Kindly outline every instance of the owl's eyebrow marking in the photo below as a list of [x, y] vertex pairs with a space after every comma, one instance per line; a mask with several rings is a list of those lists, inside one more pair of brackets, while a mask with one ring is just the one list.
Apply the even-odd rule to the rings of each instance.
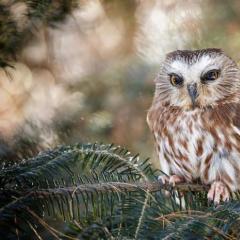
[[179, 77], [183, 78], [182, 74], [180, 73], [175, 72], [171, 71], [172, 72], [167, 73], [168, 76], [175, 75]]
[[180, 76], [183, 76], [181, 71], [182, 69], [183, 67], [184, 69], [183, 63], [178, 61], [173, 61], [172, 63], [167, 65], [165, 69], [165, 72], [168, 74], [176, 74]]
[[203, 70], [204, 72], [207, 68], [207, 72], [209, 69], [210, 71], [212, 67], [212, 70], [220, 70], [218, 66], [216, 66], [216, 63], [208, 63]]

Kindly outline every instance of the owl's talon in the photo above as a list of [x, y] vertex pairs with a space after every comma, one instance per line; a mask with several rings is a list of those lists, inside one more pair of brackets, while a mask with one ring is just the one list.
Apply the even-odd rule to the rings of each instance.
[[[169, 177], [166, 175], [162, 175], [158, 176], [158, 181], [163, 185], [165, 185], [169, 183]], [[166, 190], [163, 191], [163, 192], [166, 197], [169, 197], [170, 196], [170, 192]]]
[[225, 201], [229, 201], [230, 197], [230, 194], [228, 189], [224, 183], [220, 181], [216, 181], [214, 182], [213, 182], [207, 196], [209, 201], [213, 201], [215, 205], [217, 205], [219, 204], [221, 200], [225, 202]]
[[165, 184], [169, 183], [169, 177], [165, 175], [162, 175], [158, 176], [158, 181], [162, 183], [161, 184], [165, 185]]
[[164, 185], [168, 183], [168, 184], [173, 186], [173, 187], [178, 183], [184, 182], [184, 178], [181, 176], [176, 175], [172, 175], [169, 177], [165, 175], [162, 175], [158, 177], [158, 181], [159, 181]]
[[177, 175], [173, 175], [171, 176], [170, 176], [169, 180], [169, 184], [171, 184], [174, 188], [176, 184], [179, 183], [184, 182], [184, 178], [181, 176]]

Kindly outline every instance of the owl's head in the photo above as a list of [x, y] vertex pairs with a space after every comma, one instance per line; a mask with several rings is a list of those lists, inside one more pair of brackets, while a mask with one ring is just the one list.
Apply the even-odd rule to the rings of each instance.
[[192, 51], [186, 50], [178, 50], [167, 54], [165, 61], [162, 63], [160, 72], [156, 80], [156, 90], [155, 95], [158, 100], [159, 101], [170, 104], [172, 106], [181, 107], [185, 109], [203, 108], [223, 103], [232, 102], [239, 98], [240, 92], [240, 71], [236, 64], [232, 59], [225, 55], [223, 51], [219, 49], [203, 49], [201, 50], [196, 50]]

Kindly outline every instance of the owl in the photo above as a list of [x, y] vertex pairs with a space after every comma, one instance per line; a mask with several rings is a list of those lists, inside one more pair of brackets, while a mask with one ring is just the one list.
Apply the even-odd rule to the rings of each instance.
[[208, 199], [216, 203], [229, 200], [230, 193], [240, 189], [240, 70], [235, 62], [220, 49], [210, 48], [211, 49], [192, 50], [179, 50], [169, 53], [161, 65], [160, 72], [156, 78], [155, 83], [155, 92], [152, 104], [147, 115], [147, 122], [154, 136], [158, 156], [162, 171], [168, 175], [159, 177], [164, 182], [168, 182], [173, 185], [180, 182], [185, 182], [189, 183], [199, 180], [203, 183], [210, 186], [208, 193]]

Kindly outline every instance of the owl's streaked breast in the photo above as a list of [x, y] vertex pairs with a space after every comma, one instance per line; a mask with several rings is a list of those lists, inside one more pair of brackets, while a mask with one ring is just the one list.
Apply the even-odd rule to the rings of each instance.
[[[200, 117], [198, 113], [190, 111], [192, 112], [186, 112], [176, 116], [173, 122], [166, 114], [161, 115], [159, 119], [162, 124], [162, 131], [155, 132], [155, 136], [159, 147], [159, 158], [164, 160], [170, 164], [169, 173], [173, 173], [179, 175], [185, 176], [189, 180], [200, 177], [201, 160], [205, 157], [202, 155], [207, 155], [205, 150], [203, 154], [203, 147], [208, 152], [213, 148], [214, 142], [212, 137], [204, 131]], [[168, 124], [170, 120], [171, 124]]]
[[[170, 109], [164, 108], [160, 110], [151, 112], [149, 117], [153, 114], [157, 114], [155, 122], [152, 122], [152, 127], [155, 129], [154, 134], [156, 141], [160, 162], [162, 170], [168, 174], [174, 174], [182, 176], [189, 182], [200, 177], [203, 182], [207, 184], [214, 180], [219, 173], [224, 169], [225, 178], [228, 179], [229, 185], [236, 185], [237, 178], [235, 169], [240, 167], [237, 163], [238, 159], [240, 159], [240, 150], [238, 146], [236, 135], [240, 136], [240, 131], [236, 128], [234, 132], [230, 122], [222, 128], [217, 123], [215, 124], [213, 119], [210, 119], [210, 115], [198, 109], [191, 111], [182, 111], [175, 109]], [[205, 124], [207, 120], [209, 124]], [[227, 174], [225, 173], [227, 168]]]

